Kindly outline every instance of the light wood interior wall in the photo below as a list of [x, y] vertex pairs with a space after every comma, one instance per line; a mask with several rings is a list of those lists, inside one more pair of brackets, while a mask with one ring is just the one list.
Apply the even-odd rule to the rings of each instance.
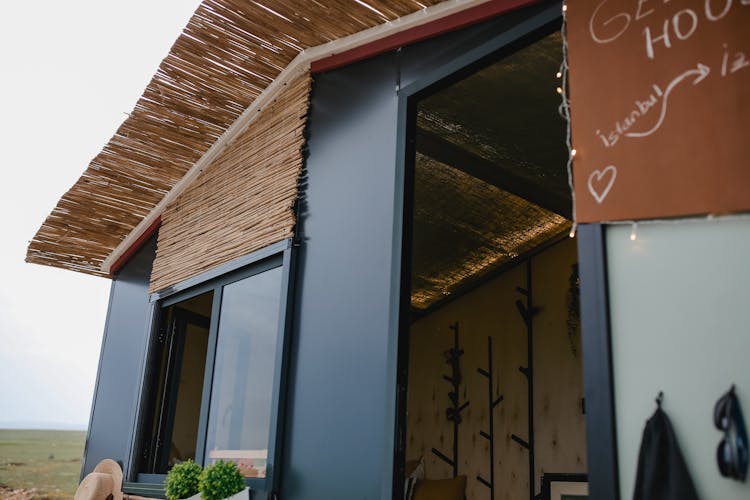
[[[450, 325], [458, 320], [460, 331], [460, 346], [466, 353], [460, 358], [463, 377], [460, 402], [470, 400], [459, 429], [459, 474], [468, 475], [467, 499], [489, 499], [489, 489], [476, 480], [477, 473], [489, 479], [489, 442], [478, 434], [480, 430], [488, 431], [487, 381], [476, 370], [487, 366], [487, 336], [493, 336], [493, 360], [496, 395], [503, 394], [504, 400], [495, 410], [495, 499], [516, 500], [528, 498], [528, 452], [511, 439], [511, 432], [528, 440], [528, 406], [526, 378], [517, 369], [526, 365], [526, 329], [514, 303], [521, 297], [515, 287], [526, 287], [526, 264], [521, 264], [414, 323], [410, 332], [409, 377], [407, 419], [407, 460], [424, 456], [427, 479], [451, 478], [453, 469], [430, 451], [434, 447], [451, 457], [453, 442], [453, 424], [446, 419], [450, 384], [441, 377], [450, 373], [443, 354], [454, 343]], [[569, 278], [577, 259], [575, 241], [566, 239], [532, 259], [533, 299], [540, 312], [534, 319], [534, 339], [536, 492], [540, 491], [540, 475], [545, 472], [581, 473], [586, 471], [585, 420], [581, 406], [583, 388], [579, 333], [570, 340], [567, 327]]]

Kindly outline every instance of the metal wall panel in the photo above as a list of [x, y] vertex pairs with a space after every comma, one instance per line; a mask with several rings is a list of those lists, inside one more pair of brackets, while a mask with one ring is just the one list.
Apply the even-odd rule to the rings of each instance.
[[117, 276], [113, 279], [92, 409], [84, 456], [82, 475], [89, 473], [101, 459], [110, 458], [120, 462], [127, 474], [129, 466], [131, 441], [140, 383], [142, 378], [144, 352], [147, 344], [150, 309], [148, 294], [149, 279], [155, 251], [155, 240], [151, 240], [125, 265]]
[[314, 87], [311, 113], [307, 185], [299, 235], [304, 240], [299, 256], [296, 313], [287, 411], [290, 417], [285, 439], [287, 444], [282, 475], [283, 498], [379, 498], [382, 472], [387, 466], [385, 423], [393, 417], [385, 413], [388, 327], [396, 131], [395, 123], [397, 106], [395, 55], [387, 55], [345, 70], [319, 76]]

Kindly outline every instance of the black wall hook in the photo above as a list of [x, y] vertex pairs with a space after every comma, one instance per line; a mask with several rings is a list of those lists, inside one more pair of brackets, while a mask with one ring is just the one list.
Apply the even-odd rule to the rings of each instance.
[[663, 391], [659, 391], [659, 392], [655, 400], [655, 401], [657, 405], [658, 409], [661, 409], [663, 400], [664, 399], [664, 395]]

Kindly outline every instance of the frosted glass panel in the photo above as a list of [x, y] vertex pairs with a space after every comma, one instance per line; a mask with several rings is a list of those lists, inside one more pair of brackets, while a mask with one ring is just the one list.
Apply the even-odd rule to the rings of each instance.
[[205, 463], [209, 464], [219, 459], [236, 461], [245, 477], [265, 477], [270, 424], [270, 418], [278, 329], [279, 307], [282, 275], [281, 268], [276, 268], [224, 286], [220, 314], [209, 417]]
[[712, 220], [686, 220], [682, 222], [638, 225], [636, 241], [631, 241], [631, 226], [614, 226], [606, 229], [618, 452], [622, 499], [632, 499], [638, 453], [644, 424], [655, 408], [654, 399], [659, 391], [664, 391], [664, 409], [670, 417], [700, 498], [732, 500], [750, 499], [750, 483], [743, 484], [720, 477], [715, 460], [717, 446], [723, 435], [713, 427], [712, 417], [715, 401], [735, 382], [746, 419], [750, 415], [750, 238], [750, 216]]

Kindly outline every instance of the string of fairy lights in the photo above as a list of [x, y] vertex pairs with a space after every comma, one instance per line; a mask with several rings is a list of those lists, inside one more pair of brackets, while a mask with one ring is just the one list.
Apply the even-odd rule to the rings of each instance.
[[569, 235], [572, 239], [575, 236], [577, 227], [575, 194], [573, 180], [573, 159], [576, 155], [576, 151], [572, 145], [572, 138], [570, 114], [570, 104], [568, 90], [568, 81], [567, 26], [567, 4], [562, 4], [562, 24], [561, 28], [562, 46], [562, 60], [556, 76], [560, 81], [560, 85], [556, 89], [561, 97], [561, 103], [559, 109], [559, 113], [565, 121], [566, 135], [565, 141], [568, 152], [567, 164], [566, 165], [568, 182], [571, 195], [572, 209], [572, 219], [573, 223]]

